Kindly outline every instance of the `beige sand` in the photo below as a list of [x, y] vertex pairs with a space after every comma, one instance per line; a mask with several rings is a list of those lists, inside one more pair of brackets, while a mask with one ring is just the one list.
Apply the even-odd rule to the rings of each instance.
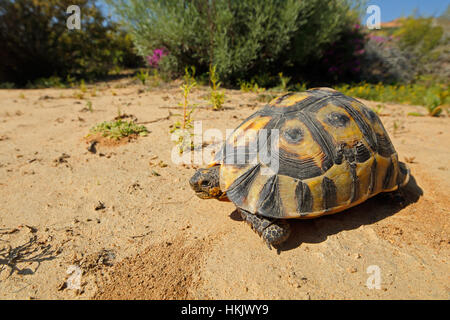
[[[380, 195], [346, 212], [313, 220], [292, 222], [293, 234], [280, 253], [268, 249], [261, 239], [237, 217], [233, 204], [196, 198], [188, 185], [188, 180], [195, 170], [192, 166], [175, 165], [171, 160], [170, 126], [177, 120], [177, 116], [167, 117], [169, 112], [180, 113], [181, 93], [176, 83], [147, 91], [129, 79], [98, 84], [94, 97], [90, 87], [83, 100], [72, 97], [81, 91], [73, 89], [0, 90], [0, 258], [0, 299], [7, 299], [357, 299], [450, 298], [449, 259], [450, 118], [413, 117], [405, 115], [412, 111], [425, 111], [422, 107], [387, 104], [381, 115], [402, 161], [408, 161], [414, 178], [407, 188], [405, 201], [396, 196]], [[215, 112], [208, 109], [208, 102], [201, 98], [208, 92], [206, 87], [194, 91], [193, 102], [200, 104], [192, 116], [203, 121], [203, 128], [231, 129], [265, 103], [257, 101], [257, 94], [227, 90], [226, 111]], [[114, 118], [119, 109], [123, 113], [135, 115], [151, 132], [148, 136], [115, 145], [97, 144], [95, 154], [88, 151], [85, 136], [94, 124]], [[370, 289], [365, 285], [368, 278], [367, 267], [377, 265], [381, 273], [381, 289]], [[87, 100], [92, 102], [93, 112], [87, 111]], [[365, 102], [370, 106], [377, 106], [376, 102]]]

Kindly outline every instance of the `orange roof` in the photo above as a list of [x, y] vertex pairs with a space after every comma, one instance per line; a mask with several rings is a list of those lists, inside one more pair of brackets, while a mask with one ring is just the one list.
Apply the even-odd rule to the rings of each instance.
[[400, 27], [402, 23], [402, 18], [398, 18], [389, 22], [381, 23], [381, 27], [384, 28], [393, 28]]

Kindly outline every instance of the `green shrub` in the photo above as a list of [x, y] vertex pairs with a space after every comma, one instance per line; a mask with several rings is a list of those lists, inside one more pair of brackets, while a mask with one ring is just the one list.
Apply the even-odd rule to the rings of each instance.
[[421, 62], [424, 63], [433, 58], [433, 50], [437, 47], [441, 40], [443, 35], [443, 29], [439, 26], [433, 26], [433, 18], [418, 18], [410, 17], [403, 20], [402, 25], [393, 35], [399, 37], [399, 41], [398, 42], [399, 46], [402, 50], [410, 52], [416, 55], [417, 62]]
[[264, 72], [275, 76], [286, 69], [296, 74], [315, 57], [320, 57], [328, 44], [337, 40], [339, 34], [352, 18], [350, 14], [352, 0], [334, 0], [330, 1], [314, 0], [305, 1], [291, 0], [282, 1], [276, 0], [261, 1], [257, 0], [240, 1], [218, 0], [213, 1], [201, 0], [192, 1], [178, 0], [108, 0], [132, 37], [139, 54], [144, 57], [150, 56], [156, 48], [165, 48], [169, 54], [161, 59], [160, 70], [174, 76], [180, 76], [186, 66], [194, 65], [200, 74], [208, 72], [209, 65], [216, 65], [218, 77], [226, 83], [234, 83], [238, 79], [248, 80]]
[[[11, 81], [21, 86], [40, 78], [37, 85], [50, 85], [58, 78], [65, 79], [69, 76], [82, 77], [88, 79], [108, 74], [111, 70], [115, 70], [124, 63], [132, 63], [133, 57], [130, 37], [120, 30], [117, 24], [107, 21], [102, 12], [96, 5], [94, 0], [0, 0], [0, 64], [0, 81]], [[81, 30], [68, 30], [66, 23], [68, 16], [66, 9], [71, 5], [79, 5], [81, 12]], [[41, 80], [51, 78], [50, 82]], [[135, 56], [135, 63], [140, 60]]]
[[363, 65], [363, 75], [362, 79], [371, 82], [387, 82], [394, 83], [398, 82], [409, 83], [413, 82], [418, 77], [424, 75], [432, 75], [436, 80], [447, 81], [450, 70], [448, 67], [449, 53], [449, 40], [448, 36], [444, 36], [443, 26], [448, 26], [448, 21], [443, 18], [438, 19], [421, 17], [409, 16], [411, 17], [399, 19], [400, 26], [395, 28], [390, 28], [372, 31], [369, 33], [365, 48], [366, 52]]

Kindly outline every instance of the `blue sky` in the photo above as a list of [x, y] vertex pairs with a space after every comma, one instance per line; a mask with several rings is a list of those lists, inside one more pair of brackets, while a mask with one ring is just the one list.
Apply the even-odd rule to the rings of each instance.
[[[378, 5], [381, 10], [381, 21], [386, 22], [391, 21], [399, 17], [403, 16], [407, 16], [413, 13], [414, 10], [417, 9], [419, 14], [426, 16], [438, 16], [442, 14], [450, 3], [450, 0], [367, 0], [366, 8], [370, 5]], [[103, 10], [107, 12], [108, 10], [108, 6], [104, 4], [104, 1], [98, 1], [98, 3]], [[327, 1], [329, 0], [322, 0]]]
[[425, 16], [438, 16], [442, 14], [450, 3], [450, 0], [370, 0], [367, 2], [367, 6], [372, 5], [379, 5], [381, 12], [381, 21], [386, 22], [390, 21], [402, 16], [407, 16], [413, 13], [414, 9], [418, 9], [418, 13]]

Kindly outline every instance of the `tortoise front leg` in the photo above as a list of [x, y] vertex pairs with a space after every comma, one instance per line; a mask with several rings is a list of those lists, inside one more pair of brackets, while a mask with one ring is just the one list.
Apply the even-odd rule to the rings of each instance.
[[290, 227], [288, 223], [284, 220], [277, 219], [273, 219], [253, 214], [242, 209], [238, 209], [241, 216], [252, 228], [258, 235], [262, 236], [267, 245], [271, 250], [271, 246], [280, 244], [285, 241], [289, 237], [290, 231]]

